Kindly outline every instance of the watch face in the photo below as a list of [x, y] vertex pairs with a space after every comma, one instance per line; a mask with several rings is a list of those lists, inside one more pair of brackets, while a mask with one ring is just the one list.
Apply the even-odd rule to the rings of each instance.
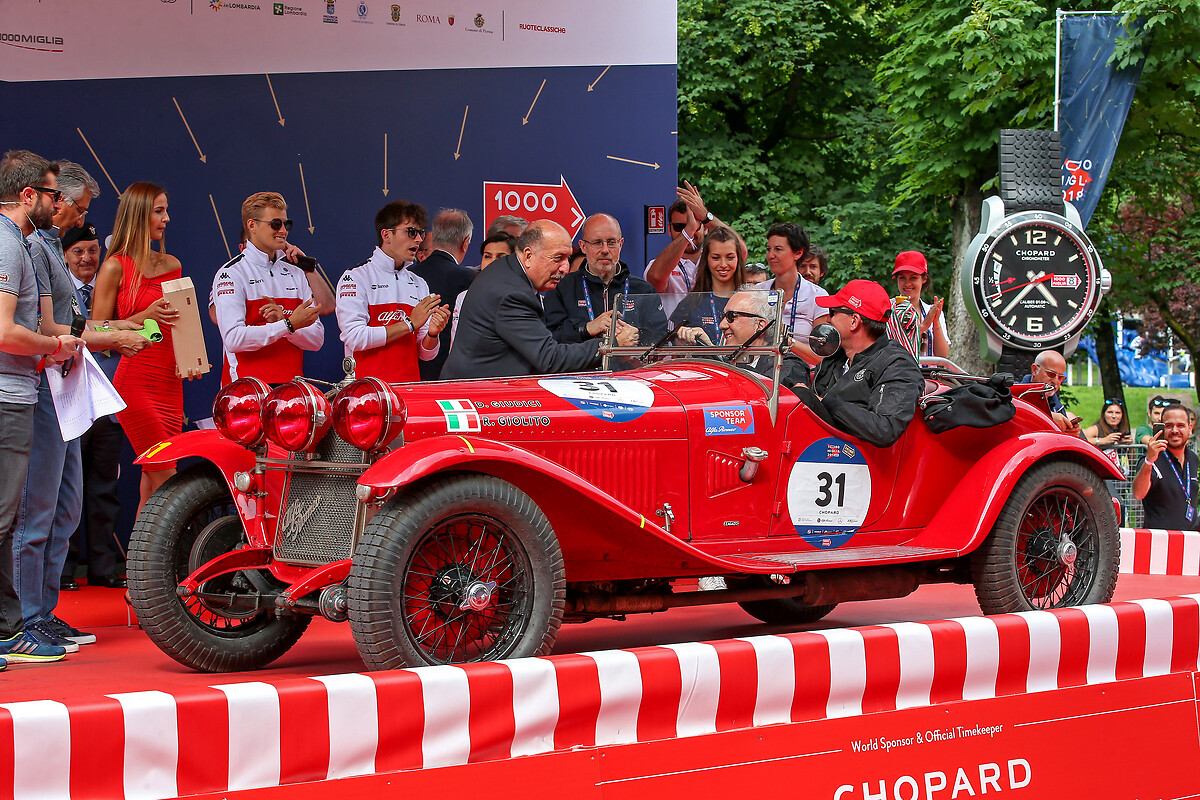
[[974, 299], [983, 321], [1005, 342], [1030, 349], [1058, 346], [1083, 328], [1094, 313], [1099, 299], [1099, 263], [1092, 245], [1083, 234], [1056, 216], [1035, 212], [1015, 215], [992, 234], [980, 252], [973, 277]]

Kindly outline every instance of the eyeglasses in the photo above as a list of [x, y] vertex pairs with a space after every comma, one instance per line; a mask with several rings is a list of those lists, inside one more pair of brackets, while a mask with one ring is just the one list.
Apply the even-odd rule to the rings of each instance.
[[829, 310], [830, 317], [840, 313], [847, 315], [852, 315], [860, 313], [848, 307], [834, 307]]
[[1066, 377], [1065, 373], [1059, 373], [1035, 364], [1033, 367], [1052, 379], [1058, 380], [1063, 379]]
[[292, 230], [293, 226], [293, 220], [289, 219], [283, 219], [275, 218], [270, 220], [254, 219], [254, 221], [266, 224], [274, 231], [278, 231], [282, 228], [288, 231]]
[[600, 248], [606, 246], [610, 249], [615, 249], [624, 240], [622, 239], [608, 238], [610, 239], [582, 240], [582, 244], [586, 244], [595, 248]]
[[720, 316], [726, 321], [731, 324], [739, 317], [742, 317], [756, 319], [766, 319], [760, 315], [747, 312], [732, 310], [727, 310]]
[[403, 231], [410, 239], [415, 239], [427, 236], [428, 234], [428, 230], [412, 226], [396, 226], [391, 229], [395, 232]]
[[81, 219], [87, 215], [89, 208], [85, 207], [80, 207], [77, 201], [69, 197], [64, 196], [63, 201], [73, 206], [74, 206], [78, 209], [77, 214]]
[[681, 232], [686, 229], [687, 223], [685, 222], [674, 222], [670, 224], [671, 230], [677, 233]]
[[52, 200], [52, 202], [57, 203], [61, 200], [63, 195], [61, 190], [38, 186], [29, 187], [40, 193], [49, 194]]

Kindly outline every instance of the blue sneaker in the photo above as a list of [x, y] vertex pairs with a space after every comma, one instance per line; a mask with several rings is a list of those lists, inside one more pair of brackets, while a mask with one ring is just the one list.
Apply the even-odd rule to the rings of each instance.
[[44, 620], [45, 624], [60, 638], [82, 645], [94, 643], [98, 640], [96, 635], [75, 628], [53, 614]]
[[27, 630], [6, 639], [0, 639], [0, 656], [6, 663], [42, 663], [58, 661], [64, 659], [66, 652], [65, 648], [53, 645], [43, 644], [28, 634]]
[[41, 644], [60, 647], [67, 653], [73, 653], [78, 651], [79, 647], [78, 643], [61, 638], [55, 631], [51, 629], [46, 620], [39, 620], [25, 624], [25, 634]]

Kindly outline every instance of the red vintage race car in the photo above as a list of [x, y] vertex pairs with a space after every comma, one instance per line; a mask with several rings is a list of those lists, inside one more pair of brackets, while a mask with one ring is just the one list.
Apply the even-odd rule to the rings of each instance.
[[[754, 617], [776, 625], [818, 621], [840, 602], [903, 596], [930, 582], [972, 582], [985, 614], [1108, 601], [1115, 587], [1119, 553], [1116, 513], [1104, 480], [1123, 477], [1095, 448], [1052, 427], [1041, 387], [1018, 387], [1013, 419], [991, 427], [932, 432], [919, 412], [895, 446], [879, 449], [825, 423], [778, 381], [784, 335], [744, 347], [606, 347], [606, 372], [392, 385], [367, 377], [324, 390], [301, 378], [271, 390], [256, 379], [239, 379], [219, 393], [213, 410], [218, 430], [187, 432], [151, 449], [139, 464], [199, 457], [153, 494], [135, 524], [129, 555], [130, 597], [144, 630], [165, 653], [199, 671], [235, 671], [265, 666], [293, 646], [315, 614], [348, 623], [366, 666], [384, 669], [548, 654], [561, 624], [704, 603], [737, 602]], [[972, 379], [945, 369], [927, 370], [927, 396], [936, 396]], [[774, 379], [742, 366], [744, 354], [774, 356]], [[696, 578], [721, 575], [727, 589], [696, 592]]]

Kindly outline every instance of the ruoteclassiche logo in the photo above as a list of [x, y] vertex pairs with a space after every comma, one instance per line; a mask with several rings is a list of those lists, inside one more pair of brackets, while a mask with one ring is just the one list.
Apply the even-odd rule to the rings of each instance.
[[42, 34], [35, 34], [8, 32], [0, 32], [0, 43], [20, 48], [42, 52], [63, 52], [64, 39], [58, 36]]
[[539, 25], [523, 23], [519, 25], [520, 30], [543, 33], [566, 34], [567, 31], [565, 27]]

